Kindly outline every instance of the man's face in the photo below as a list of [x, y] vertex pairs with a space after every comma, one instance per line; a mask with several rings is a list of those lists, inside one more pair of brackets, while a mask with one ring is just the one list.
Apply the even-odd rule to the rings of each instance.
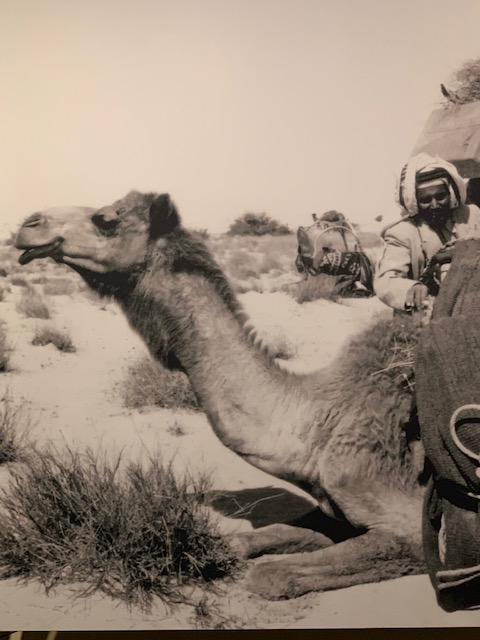
[[429, 185], [421, 186], [416, 190], [416, 194], [419, 212], [427, 223], [437, 224], [445, 221], [451, 212], [450, 203], [451, 205], [450, 193], [447, 185], [441, 184], [436, 185]]

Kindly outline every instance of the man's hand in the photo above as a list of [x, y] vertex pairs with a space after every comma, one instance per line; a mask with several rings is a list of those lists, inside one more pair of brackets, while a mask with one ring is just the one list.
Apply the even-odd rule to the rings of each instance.
[[415, 283], [407, 292], [405, 305], [406, 309], [413, 309], [419, 311], [424, 308], [424, 304], [428, 296], [428, 288], [424, 284], [420, 283]]

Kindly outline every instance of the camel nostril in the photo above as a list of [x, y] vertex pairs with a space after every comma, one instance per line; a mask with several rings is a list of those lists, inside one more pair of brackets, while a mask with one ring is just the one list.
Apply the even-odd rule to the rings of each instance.
[[22, 226], [25, 227], [34, 227], [39, 225], [43, 220], [43, 215], [40, 213], [34, 213], [26, 219]]

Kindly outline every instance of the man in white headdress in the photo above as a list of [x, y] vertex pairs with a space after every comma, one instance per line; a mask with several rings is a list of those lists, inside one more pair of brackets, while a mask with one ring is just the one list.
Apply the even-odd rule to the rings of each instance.
[[378, 264], [374, 285], [376, 294], [384, 303], [398, 310], [419, 310], [423, 308], [429, 294], [436, 294], [434, 279], [427, 280], [424, 276], [426, 266], [439, 250], [459, 238], [480, 236], [480, 209], [474, 204], [466, 205], [466, 185], [454, 165], [438, 157], [434, 158], [426, 154], [421, 154], [410, 159], [403, 168], [397, 187], [396, 199], [402, 210], [402, 219], [386, 227], [381, 234], [385, 243], [383, 252]]

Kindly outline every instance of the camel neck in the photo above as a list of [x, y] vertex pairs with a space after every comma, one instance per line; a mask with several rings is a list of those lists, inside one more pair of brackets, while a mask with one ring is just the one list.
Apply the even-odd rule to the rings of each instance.
[[[318, 411], [318, 402], [314, 404], [311, 396], [304, 391], [301, 378], [280, 369], [273, 361], [254, 345], [244, 330], [238, 316], [229, 309], [211, 283], [204, 278], [189, 274], [182, 273], [155, 277], [147, 274], [134, 293], [123, 305], [130, 322], [142, 336], [154, 356], [176, 360], [189, 377], [192, 386], [216, 434], [225, 445], [255, 466], [281, 477], [296, 478], [298, 471], [304, 468], [310, 450], [305, 441]], [[301, 483], [306, 478], [297, 478]]]

